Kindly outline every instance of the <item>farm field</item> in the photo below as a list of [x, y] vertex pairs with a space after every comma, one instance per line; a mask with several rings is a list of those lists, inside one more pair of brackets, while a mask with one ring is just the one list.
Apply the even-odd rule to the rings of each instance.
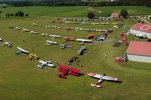
[[[74, 8], [54, 8], [47, 11], [43, 9], [48, 9], [52, 7], [38, 7], [39, 12], [36, 7], [30, 7], [30, 9], [22, 7], [24, 8], [10, 8], [2, 9], [3, 13], [11, 12], [15, 12], [19, 9], [23, 11], [34, 17], [28, 18], [14, 18], [10, 19], [4, 18], [0, 19], [0, 37], [5, 41], [12, 42], [13, 46], [12, 48], [0, 46], [0, 100], [43, 100], [60, 100], [60, 99], [64, 100], [68, 99], [77, 100], [100, 100], [98, 99], [107, 100], [139, 100], [150, 100], [151, 96], [150, 90], [151, 90], [150, 83], [151, 85], [151, 64], [134, 62], [118, 63], [114, 61], [115, 56], [123, 55], [127, 48], [128, 47], [123, 45], [118, 48], [113, 47], [112, 44], [120, 39], [120, 33], [124, 31], [124, 27], [118, 28], [114, 28], [113, 25], [88, 25], [74, 24], [54, 23], [50, 23], [58, 17], [68, 16], [71, 18], [74, 16], [79, 17], [83, 17], [86, 13], [87, 8], [83, 7], [80, 11], [80, 7]], [[77, 55], [77, 51], [81, 46], [76, 41], [72, 42], [66, 42], [74, 47], [63, 50], [58, 47], [60, 46], [46, 46], [45, 40], [49, 40], [56, 41], [60, 43], [65, 43], [63, 39], [57, 39], [57, 38], [53, 40], [49, 37], [44, 37], [40, 35], [42, 33], [56, 34], [62, 36], [71, 36], [77, 38], [84, 38], [90, 33], [83, 31], [79, 31], [71, 30], [71, 31], [40, 27], [38, 26], [33, 26], [32, 23], [36, 23], [40, 25], [45, 25], [67, 27], [77, 27], [99, 29], [112, 29], [114, 30], [107, 39], [109, 41], [93, 43], [94, 44], [87, 44], [85, 45], [89, 52], [84, 54], [83, 56], [79, 56], [80, 62], [84, 67], [81, 67], [75, 63], [74, 63], [69, 66], [80, 69], [85, 75], [79, 77], [68, 75], [66, 80], [57, 77], [58, 72], [56, 68], [47, 68], [41, 69], [37, 67], [38, 61], [29, 61], [27, 55], [23, 54], [15, 55], [18, 46], [24, 48], [33, 53], [35, 53], [43, 60], [51, 60], [56, 66], [58, 61], [61, 64], [68, 65], [67, 62], [70, 57]], [[103, 88], [95, 88], [90, 86], [91, 83], [95, 83], [98, 81], [93, 79], [86, 75], [86, 74], [90, 72], [101, 74], [107, 73], [107, 75], [117, 77], [121, 79], [122, 83], [103, 82]], [[13, 29], [8, 28], [10, 24], [18, 27], [25, 28], [39, 32], [39, 34], [33, 34], [28, 33]], [[129, 27], [136, 22], [135, 21], [131, 19], [126, 19], [120, 23], [125, 24]], [[135, 12], [129, 12], [133, 15], [138, 14], [148, 14], [149, 10], [147, 8], [144, 13], [138, 10]], [[128, 39], [129, 41], [133, 40], [132, 34]], [[90, 32], [96, 35], [96, 36], [100, 34], [95, 32]], [[115, 11], [119, 9], [115, 7]], [[111, 20], [110, 23], [115, 21]], [[101, 22], [107, 22], [106, 20]], [[109, 7], [108, 9], [113, 9]]]

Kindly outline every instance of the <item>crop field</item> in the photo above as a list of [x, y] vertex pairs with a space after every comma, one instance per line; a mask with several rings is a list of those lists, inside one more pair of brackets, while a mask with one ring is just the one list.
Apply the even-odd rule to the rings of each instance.
[[[40, 12], [34, 11], [38, 8], [29, 7], [33, 9], [23, 8], [10, 8], [2, 9], [3, 13], [12, 12], [19, 10], [29, 13], [33, 17], [25, 18], [4, 18], [0, 19], [0, 37], [5, 41], [12, 42], [13, 46], [12, 48], [0, 46], [0, 100], [65, 100], [69, 99], [72, 100], [134, 100], [150, 100], [151, 96], [150, 89], [151, 91], [151, 64], [147, 63], [143, 63], [133, 62], [129, 61], [124, 63], [118, 63], [114, 61], [115, 57], [118, 56], [123, 55], [127, 49], [127, 46], [123, 45], [117, 48], [112, 46], [113, 43], [120, 40], [120, 33], [127, 30], [131, 25], [135, 23], [135, 20], [131, 19], [126, 19], [120, 23], [128, 25], [126, 30], [123, 26], [119, 28], [114, 28], [112, 24], [106, 25], [92, 25], [72, 24], [56, 23], [52, 23], [52, 21], [56, 21], [57, 17], [65, 18], [61, 16], [69, 16], [69, 18], [73, 18], [74, 15], [77, 18], [82, 17], [88, 12], [84, 12], [88, 9], [86, 7], [80, 8], [81, 7], [73, 8], [55, 8], [47, 7], [48, 10], [46, 11], [42, 9], [44, 7], [38, 7], [39, 11]], [[65, 27], [77, 27], [97, 29], [113, 29], [113, 31], [104, 42], [97, 42], [85, 45], [88, 50], [89, 51], [82, 56], [79, 56], [80, 64], [78, 65], [74, 63], [70, 65], [67, 62], [69, 58], [73, 56], [77, 56], [77, 52], [81, 45], [76, 41], [66, 42], [62, 39], [57, 39], [59, 38], [52, 39], [48, 37], [41, 36], [41, 33], [46, 33], [59, 35], [63, 38], [65, 36], [71, 36], [75, 38], [85, 38], [88, 34], [92, 33], [99, 37], [100, 33], [94, 32], [78, 31], [72, 30], [68, 31], [64, 29], [56, 29], [37, 26], [33, 26], [32, 23], [36, 23], [39, 25], [45, 25]], [[56, 68], [52, 68], [46, 67], [43, 69], [37, 68], [38, 61], [32, 61], [28, 60], [28, 56], [25, 54], [15, 55], [18, 46], [24, 48], [29, 51], [38, 55], [41, 59], [46, 61], [51, 60], [56, 66]], [[109, 76], [117, 77], [121, 79], [122, 83], [107, 82], [103, 82], [103, 88], [99, 88], [91, 87], [90, 84], [99, 81], [96, 79], [91, 78], [86, 74], [90, 72], [101, 74], [106, 74]], [[61, 64], [69, 66], [79, 69], [84, 75], [79, 77], [68, 75], [66, 79], [62, 79], [57, 76], [59, 73], [57, 69], [57, 62]], [[55, 41], [61, 44], [68, 44], [73, 46], [73, 48], [67, 48], [62, 50], [58, 45], [47, 46], [45, 41], [48, 40]], [[32, 34], [9, 28], [10, 25], [16, 26], [39, 32], [39, 34]], [[116, 23], [113, 19], [109, 21], [99, 21], [101, 22]], [[134, 40], [134, 38], [131, 34], [128, 38], [128, 41]], [[142, 12], [142, 14], [147, 14], [149, 8], [141, 8], [146, 10], [147, 12]], [[131, 12], [131, 14], [137, 14], [137, 12]], [[115, 10], [119, 10], [115, 6]], [[84, 67], [80, 67], [81, 63]], [[111, 9], [110, 7], [107, 9]]]

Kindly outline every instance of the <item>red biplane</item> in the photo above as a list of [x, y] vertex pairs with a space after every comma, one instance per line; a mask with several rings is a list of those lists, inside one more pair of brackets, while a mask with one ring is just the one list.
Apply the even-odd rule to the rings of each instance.
[[80, 70], [66, 66], [59, 64], [58, 65], [58, 71], [64, 73], [62, 74], [58, 74], [58, 77], [65, 79], [67, 79], [66, 75], [67, 77], [67, 75], [80, 76], [81, 75]]

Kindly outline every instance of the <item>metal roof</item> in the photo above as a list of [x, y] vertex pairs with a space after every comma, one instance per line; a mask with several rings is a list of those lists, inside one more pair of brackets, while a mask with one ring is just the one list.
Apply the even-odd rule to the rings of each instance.
[[147, 56], [151, 56], [151, 43], [149, 42], [133, 41], [131, 41], [128, 48], [126, 52], [127, 54], [138, 55]]

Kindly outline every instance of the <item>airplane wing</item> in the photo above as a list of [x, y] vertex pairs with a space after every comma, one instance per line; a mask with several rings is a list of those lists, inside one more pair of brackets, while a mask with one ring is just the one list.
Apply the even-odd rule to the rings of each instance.
[[114, 77], [107, 76], [103, 76], [102, 78], [103, 80], [112, 81], [119, 81], [119, 79]]
[[81, 55], [82, 54], [84, 50], [86, 50], [85, 46], [82, 46], [78, 51], [78, 55]]
[[45, 64], [46, 62], [42, 60], [39, 60], [39, 63]]
[[46, 40], [47, 43], [48, 41], [48, 43], [52, 41]]
[[47, 64], [48, 67], [54, 67], [56, 65], [52, 64]]
[[89, 73], [88, 76], [99, 79], [103, 77], [103, 75], [96, 74], [92, 73]]
[[56, 44], [57, 44], [57, 42], [46, 40], [47, 43]]
[[20, 47], [17, 47], [17, 49], [24, 53], [28, 53], [27, 54], [30, 52]]
[[48, 35], [51, 37], [57, 37], [58, 38], [62, 36], [57, 35]]
[[84, 39], [76, 39], [77, 41], [84, 42], [92, 42], [92, 40]]
[[57, 42], [53, 42], [53, 44], [57, 44]]
[[75, 39], [78, 41], [83, 42], [85, 40], [81, 39]]
[[40, 65], [36, 65], [38, 66], [37, 67], [42, 68], [44, 67]]
[[94, 78], [97, 78], [101, 80], [114, 81], [119, 81], [119, 79], [114, 77], [106, 76], [97, 74], [89, 73], [88, 75]]
[[56, 37], [56, 35], [48, 35], [51, 37]]

